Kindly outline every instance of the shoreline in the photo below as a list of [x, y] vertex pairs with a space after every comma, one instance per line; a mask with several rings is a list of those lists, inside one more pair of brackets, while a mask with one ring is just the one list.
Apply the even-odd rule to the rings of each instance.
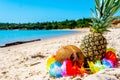
[[[47, 40], [57, 38], [64, 36], [75, 34], [79, 33], [79, 31], [78, 30], [70, 29], [62, 29], [62, 30], [63, 30], [76, 31], [72, 33], [67, 34], [69, 33], [65, 34], [63, 34], [58, 36], [54, 36], [41, 39], [41, 38], [30, 40], [25, 41], [27, 40], [24, 41], [18, 41], [12, 42], [8, 43], [10, 42], [3, 44], [5, 45], [0, 45], [0, 48], [12, 46], [22, 44], [36, 41]], [[58, 29], [56, 30], [61, 30], [61, 29]]]
[[[71, 44], [71, 45], [75, 45], [75, 46], [79, 47], [84, 36], [88, 34], [89, 32], [89, 28], [86, 28], [82, 29], [76, 29], [80, 32], [79, 33], [67, 35], [55, 38], [38, 41], [25, 43], [23, 44], [16, 45], [2, 48], [0, 48], [0, 67], [0, 79], [3, 80], [49, 80], [56, 80], [49, 76], [46, 71], [46, 62], [47, 58], [51, 56], [56, 54], [56, 52], [60, 47]], [[119, 56], [120, 54], [120, 28], [118, 29], [112, 29], [111, 27], [110, 31], [112, 31], [104, 34], [108, 42], [108, 45], [106, 46], [116, 49], [116, 52]], [[56, 79], [57, 80], [66, 80], [66, 79], [70, 80], [72, 78], [68, 77], [62, 77], [64, 78]]]

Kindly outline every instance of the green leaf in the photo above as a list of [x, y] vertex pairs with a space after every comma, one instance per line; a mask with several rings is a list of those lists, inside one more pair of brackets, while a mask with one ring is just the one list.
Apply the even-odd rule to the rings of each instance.
[[96, 4], [96, 7], [99, 8], [100, 8], [100, 1], [98, 0], [94, 0]]
[[108, 16], [113, 16], [120, 8], [120, 6], [113, 6], [115, 7], [110, 10], [110, 15]]
[[112, 6], [114, 4], [115, 0], [110, 0], [108, 7]]
[[91, 13], [92, 11], [93, 16], [97, 18], [97, 16], [93, 9], [91, 8], [90, 7]]
[[111, 0], [105, 0], [105, 8], [108, 9], [109, 5], [109, 4]]

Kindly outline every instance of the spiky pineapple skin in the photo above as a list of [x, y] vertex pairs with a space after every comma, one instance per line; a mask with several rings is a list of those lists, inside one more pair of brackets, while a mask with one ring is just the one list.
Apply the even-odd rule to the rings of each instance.
[[100, 60], [104, 57], [104, 55], [106, 52], [107, 45], [107, 41], [104, 36], [100, 33], [91, 33], [87, 35], [86, 35], [82, 41], [81, 45], [80, 46], [80, 47], [82, 51], [85, 55], [85, 57], [86, 55], [85, 60], [93, 61]]

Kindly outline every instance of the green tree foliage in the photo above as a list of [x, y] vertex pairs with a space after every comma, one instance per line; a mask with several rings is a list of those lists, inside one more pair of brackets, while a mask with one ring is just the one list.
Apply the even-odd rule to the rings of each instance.
[[10, 29], [20, 29], [29, 30], [34, 29], [32, 30], [37, 30], [41, 29], [39, 30], [44, 29], [48, 30], [51, 29], [71, 29], [78, 28], [89, 27], [91, 22], [92, 22], [90, 18], [82, 18], [84, 19], [72, 20], [67, 20], [67, 19], [64, 21], [56, 22], [58, 21], [48, 22], [43, 22], [29, 23], [21, 23], [23, 24], [19, 23], [0, 23], [0, 27], [1, 31], [3, 29], [7, 30]]

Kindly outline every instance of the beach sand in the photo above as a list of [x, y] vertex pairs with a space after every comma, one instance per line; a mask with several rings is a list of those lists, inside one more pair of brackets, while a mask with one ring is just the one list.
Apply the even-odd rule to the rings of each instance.
[[[0, 80], [57, 80], [53, 78], [50, 78], [46, 71], [46, 59], [50, 56], [54, 55], [59, 48], [63, 46], [71, 44], [76, 46], [79, 47], [81, 43], [81, 41], [85, 35], [89, 33], [89, 29], [88, 28], [85, 28], [81, 29], [74, 29], [80, 31], [80, 32], [75, 34], [59, 37], [54, 38], [45, 40], [37, 41], [23, 44], [11, 46], [9, 47], [0, 48]], [[104, 34], [108, 42], [108, 47], [111, 47], [116, 49], [116, 52], [119, 57], [120, 55], [120, 28], [114, 29], [116, 28], [111, 28], [110, 31], [112, 31]], [[61, 78], [56, 79], [58, 80], [69, 80], [72, 78], [70, 77], [65, 77]]]

